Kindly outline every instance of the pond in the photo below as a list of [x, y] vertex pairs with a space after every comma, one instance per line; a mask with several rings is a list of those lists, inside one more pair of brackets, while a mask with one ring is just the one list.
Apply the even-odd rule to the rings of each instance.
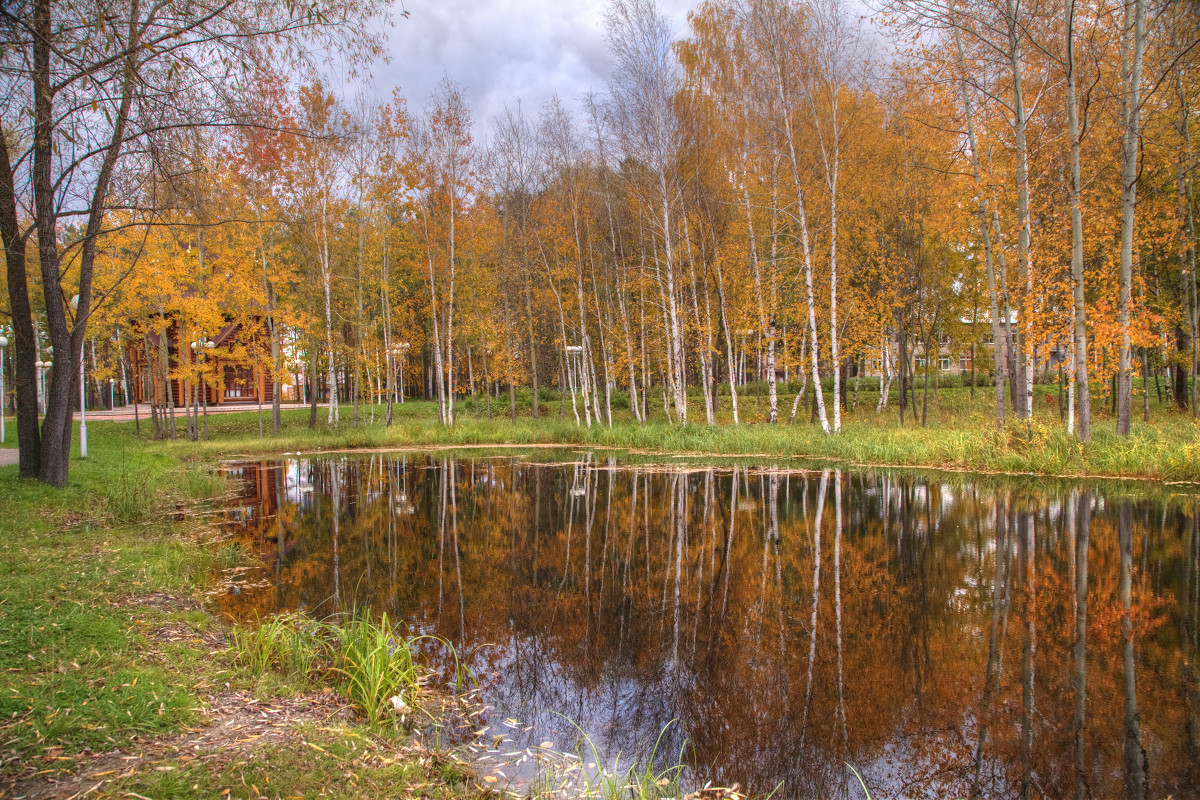
[[[646, 757], [654, 742], [669, 761], [684, 748], [692, 780], [791, 797], [863, 796], [848, 763], [859, 771], [874, 797], [1134, 796], [1141, 781], [1148, 797], [1194, 797], [1200, 784], [1200, 680], [1196, 666], [1200, 589], [1200, 526], [1195, 495], [1141, 484], [1088, 485], [897, 471], [636, 464], [593, 453], [532, 452], [484, 457], [458, 453], [383, 453], [242, 463], [229, 467], [241, 489], [228, 514], [236, 534], [265, 564], [216, 601], [221, 611], [238, 620], [294, 608], [320, 615], [358, 606], [402, 620], [414, 634], [436, 634], [452, 642], [478, 675], [491, 710], [485, 724], [513, 752], [551, 740], [562, 751], [578, 746], [581, 730], [607, 759]], [[449, 656], [431, 647], [429, 658], [444, 669]]]

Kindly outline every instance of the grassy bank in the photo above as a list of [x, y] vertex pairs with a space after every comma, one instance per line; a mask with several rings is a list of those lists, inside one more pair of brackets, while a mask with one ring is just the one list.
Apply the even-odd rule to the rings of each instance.
[[426, 749], [410, 737], [388, 700], [395, 695], [416, 706], [416, 669], [378, 624], [351, 620], [343, 625], [324, 624], [308, 671], [287, 670], [256, 629], [232, 629], [203, 609], [204, 593], [228, 557], [207, 511], [224, 484], [207, 468], [183, 464], [175, 454], [133, 438], [120, 426], [93, 426], [91, 459], [72, 462], [70, 485], [60, 492], [16, 477], [16, 467], [0, 467], [0, 797], [309, 797], [319, 795], [354, 798], [477, 795], [470, 769], [447, 752]]
[[[316, 428], [308, 429], [308, 409], [286, 408], [282, 433], [272, 435], [269, 410], [264, 413], [266, 436], [260, 437], [256, 412], [209, 416], [209, 440], [163, 442], [161, 451], [180, 458], [213, 457], [337, 449], [500, 444], [524, 445], [561, 444], [615, 448], [656, 453], [834, 460], [848, 464], [881, 465], [1058, 476], [1120, 477], [1169, 481], [1200, 481], [1200, 427], [1190, 417], [1154, 400], [1149, 424], [1136, 418], [1129, 438], [1117, 436], [1114, 421], [1101, 409], [1093, 420], [1093, 440], [1085, 445], [1067, 434], [1059, 418], [1056, 389], [1039, 385], [1032, 422], [1010, 420], [1002, 432], [995, 429], [991, 390], [979, 389], [973, 401], [967, 388], [942, 389], [931, 399], [925, 427], [909, 413], [902, 425], [895, 404], [877, 415], [877, 392], [861, 391], [857, 409], [843, 414], [842, 434], [829, 437], [803, 412], [795, 424], [766, 425], [766, 399], [751, 393], [740, 398], [742, 425], [733, 426], [728, 397], [721, 399], [716, 426], [705, 425], [701, 399], [693, 397], [692, 418], [701, 420], [684, 426], [669, 424], [660, 404], [647, 424], [638, 424], [628, 410], [614, 411], [614, 426], [577, 424], [568, 401], [561, 417], [559, 402], [544, 403], [540, 420], [532, 418], [526, 397], [515, 421], [509, 421], [507, 403], [494, 403], [490, 420], [482, 403], [463, 402], [456, 426], [439, 426], [434, 403], [410, 402], [396, 406], [393, 426], [383, 426], [384, 408], [361, 408], [357, 427], [350, 408], [341, 407], [341, 424], [332, 429], [325, 424], [325, 409], [320, 409]], [[791, 402], [781, 404], [786, 417]]]
[[[95, 423], [89, 427], [90, 459], [72, 461], [69, 486], [60, 491], [18, 477], [15, 465], [0, 470], [0, 798], [296, 798], [467, 798], [498, 797], [496, 776], [476, 773], [470, 754], [441, 744], [443, 732], [477, 728], [468, 705], [452, 698], [475, 684], [468, 671], [452, 677], [452, 687], [438, 688], [420, 665], [415, 644], [387, 620], [355, 615], [320, 619], [292, 613], [234, 626], [205, 610], [207, 592], [217, 590], [223, 570], [244, 566], [250, 555], [223, 539], [215, 512], [226, 487], [208, 462], [182, 458], [189, 448], [137, 438], [131, 425]], [[611, 774], [580, 773], [576, 757], [546, 754], [538, 779], [524, 790], [537, 797], [581, 796], [651, 800], [677, 795], [680, 767], [623, 766]], [[243, 414], [216, 420], [229, 445], [252, 419]], [[734, 794], [709, 792], [713, 800]]]

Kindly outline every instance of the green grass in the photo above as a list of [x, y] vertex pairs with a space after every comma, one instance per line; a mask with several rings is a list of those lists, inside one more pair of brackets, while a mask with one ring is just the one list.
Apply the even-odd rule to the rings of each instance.
[[[186, 594], [207, 567], [204, 558], [191, 558], [195, 546], [181, 541], [171, 523], [130, 524], [130, 519], [148, 519], [150, 507], [174, 509], [193, 500], [167, 491], [171, 470], [162, 468], [167, 458], [155, 455], [155, 467], [110, 455], [74, 470], [70, 486], [60, 491], [15, 478], [16, 467], [0, 468], [4, 498], [0, 503], [0, 740], [4, 741], [2, 774], [22, 762], [43, 763], [48, 767], [69, 766], [71, 757], [85, 749], [102, 750], [127, 745], [133, 737], [163, 733], [195, 722], [197, 701], [190, 688], [199, 681], [196, 654], [147, 647], [146, 632], [166, 619], [168, 612], [126, 604], [123, 598], [153, 592]], [[121, 479], [133, 475], [146, 494], [121, 489]]]
[[325, 629], [322, 623], [299, 613], [277, 614], [257, 623], [235, 624], [230, 631], [230, 649], [233, 661], [254, 676], [262, 676], [274, 671], [289, 680], [307, 684], [319, 667], [325, 644]]
[[[0, 467], [0, 786], [30, 788], [29, 779], [63, 778], [108, 751], [143, 752], [145, 757], [103, 769], [107, 782], [94, 796], [194, 797], [311, 796], [322, 794], [336, 797], [471, 796], [470, 770], [445, 753], [412, 750], [402, 731], [351, 720], [315, 726], [307, 722], [270, 741], [217, 743], [203, 758], [169, 749], [175, 737], [206, 729], [206, 698], [232, 689], [269, 702], [329, 686], [360, 702], [363, 720], [380, 722], [395, 694], [413, 691], [415, 667], [408, 647], [388, 653], [387, 621], [361, 618], [304, 629], [284, 618], [253, 629], [231, 629], [202, 609], [203, 592], [220, 570], [245, 564], [249, 554], [220, 540], [204, 511], [227, 486], [207, 462], [181, 460], [179, 452], [132, 436], [131, 425], [90, 425], [90, 459], [72, 460], [69, 484], [60, 491], [17, 476], [17, 467]], [[324, 649], [313, 648], [303, 637], [319, 638]], [[270, 669], [270, 680], [254, 675], [255, 670]], [[381, 668], [380, 649], [389, 663]]]
[[364, 715], [369, 725], [376, 725], [387, 716], [393, 717], [415, 707], [420, 675], [414, 657], [412, 643], [398, 636], [390, 624], [386, 613], [377, 621], [356, 611], [334, 627], [333, 671], [340, 675], [343, 692]]
[[395, 422], [390, 428], [383, 425], [384, 410], [377, 406], [374, 425], [363, 411], [356, 428], [345, 405], [339, 427], [327, 428], [323, 408], [316, 429], [308, 429], [308, 408], [286, 408], [280, 435], [259, 435], [256, 412], [210, 416], [211, 440], [204, 442], [171, 441], [153, 445], [156, 451], [184, 458], [207, 458], [287, 452], [307, 453], [339, 449], [548, 444], [611, 448], [651, 453], [834, 460], [846, 464], [883, 465], [1053, 476], [1123, 477], [1168, 481], [1200, 481], [1200, 424], [1152, 396], [1151, 423], [1142, 422], [1140, 396], [1135, 398], [1135, 417], [1130, 437], [1119, 437], [1101, 394], [1095, 396], [1092, 441], [1086, 445], [1067, 433], [1059, 417], [1056, 386], [1040, 384], [1035, 387], [1034, 419], [1027, 422], [1010, 419], [1002, 432], [994, 428], [994, 389], [979, 388], [973, 401], [967, 388], [943, 388], [931, 393], [926, 427], [909, 412], [902, 426], [896, 405], [899, 392], [894, 384], [890, 408], [876, 414], [877, 391], [860, 390], [857, 409], [843, 413], [842, 433], [829, 437], [802, 412], [794, 425], [786, 425], [792, 397], [781, 391], [780, 406], [784, 424], [766, 424], [767, 399], [752, 387], [739, 397], [741, 425], [733, 425], [728, 394], [719, 399], [717, 426], [705, 425], [702, 400], [696, 395], [689, 399], [690, 424], [670, 424], [664, 417], [660, 398], [652, 398], [650, 422], [639, 425], [628, 410], [614, 410], [614, 425], [577, 426], [568, 401], [564, 417], [559, 416], [559, 403], [542, 403], [542, 418], [534, 420], [526, 403], [516, 421], [508, 421], [506, 396], [493, 403], [493, 418], [487, 419], [482, 407], [468, 398], [460, 402], [458, 422], [450, 428], [438, 425], [435, 403], [414, 400], [395, 407]]
[[279, 614], [255, 623], [235, 625], [231, 631], [231, 651], [234, 661], [255, 678], [274, 672], [301, 685], [318, 685], [333, 682], [372, 727], [387, 719], [396, 721], [415, 709], [422, 676], [414, 655], [414, 642], [399, 635], [385, 613], [378, 621], [356, 609], [343, 619], [316, 620], [302, 613]]
[[172, 754], [131, 777], [121, 777], [106, 785], [104, 797], [178, 798], [183, 797], [255, 800], [260, 797], [325, 797], [368, 800], [387, 797], [415, 797], [446, 798], [476, 795], [463, 780], [471, 771], [445, 754], [416, 758], [397, 759], [392, 741], [362, 735], [353, 725], [337, 724], [331, 726], [304, 724], [291, 736], [248, 752], [232, 750], [217, 759], [202, 760], [185, 753]]

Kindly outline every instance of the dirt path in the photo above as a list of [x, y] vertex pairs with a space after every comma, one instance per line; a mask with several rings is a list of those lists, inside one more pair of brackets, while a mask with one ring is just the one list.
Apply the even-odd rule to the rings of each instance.
[[239, 758], [252, 757], [256, 747], [279, 747], [284, 741], [298, 736], [298, 726], [303, 723], [325, 724], [334, 717], [348, 712], [329, 695], [261, 701], [242, 691], [225, 691], [209, 697], [201, 712], [207, 724], [197, 730], [170, 737], [147, 739], [130, 748], [84, 756], [76, 772], [36, 776], [13, 787], [12, 796], [40, 800], [78, 798], [97, 792], [103, 796], [105, 784], [129, 778], [139, 773], [177, 769], [193, 761], [213, 766]]
[[13, 466], [19, 464], [19, 451], [15, 448], [0, 448], [0, 467], [7, 466]]
[[[132, 789], [143, 786], [155, 786], [158, 776], [173, 775], [158, 791], [184, 797], [273, 798], [322, 794], [327, 789], [348, 800], [373, 800], [384, 797], [442, 796], [476, 800], [487, 793], [486, 784], [474, 783], [475, 769], [451, 750], [430, 749], [419, 735], [404, 737], [380, 735], [362, 727], [353, 708], [332, 688], [314, 689], [299, 694], [262, 692], [206, 679], [197, 684], [196, 718], [178, 733], [140, 737], [117, 749], [69, 754], [50, 742], [37, 756], [6, 764], [7, 773], [0, 772], [0, 800], [81, 800], [85, 798], [150, 798]], [[188, 643], [211, 656], [226, 647], [226, 638], [218, 631], [200, 630], [178, 615], [201, 610], [201, 605], [191, 598], [158, 592], [117, 598], [113, 604], [166, 612], [169, 616], [144, 633], [148, 642], [138, 655], [151, 658], [163, 656], [162, 645]], [[406, 763], [405, 783], [385, 783], [397, 774], [389, 766]], [[246, 779], [264, 780], [283, 782], [254, 792]], [[322, 792], [304, 782], [315, 773]]]

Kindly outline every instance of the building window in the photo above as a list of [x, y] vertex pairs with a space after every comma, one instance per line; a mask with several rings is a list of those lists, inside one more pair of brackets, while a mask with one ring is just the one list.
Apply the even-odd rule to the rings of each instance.
[[943, 371], [947, 371], [950, 367], [950, 358], [947, 356], [942, 356], [939, 360], [939, 368]]
[[960, 370], [964, 372], [970, 370], [969, 358], [965, 355], [960, 357]]

